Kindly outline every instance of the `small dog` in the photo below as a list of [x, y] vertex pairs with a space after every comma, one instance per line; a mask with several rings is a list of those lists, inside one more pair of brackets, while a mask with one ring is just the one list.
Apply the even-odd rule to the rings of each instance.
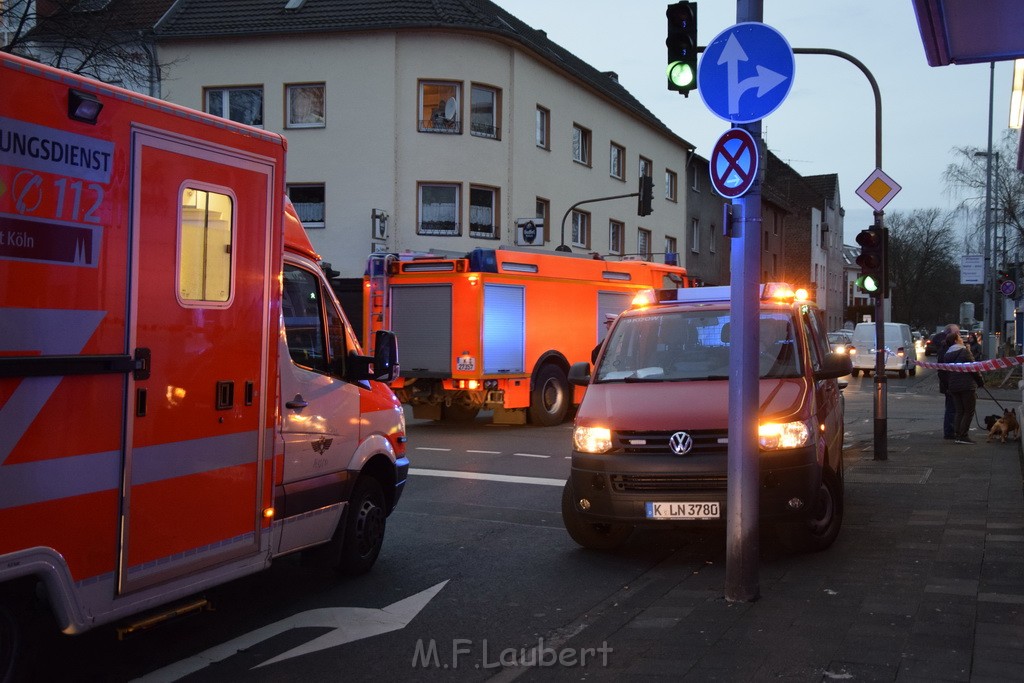
[[1015, 411], [1006, 408], [1002, 417], [992, 415], [985, 417], [985, 424], [989, 431], [986, 441], [991, 442], [994, 438], [998, 437], [1002, 443], [1005, 443], [1008, 437], [1012, 440], [1019, 439], [1021, 427], [1017, 419]]

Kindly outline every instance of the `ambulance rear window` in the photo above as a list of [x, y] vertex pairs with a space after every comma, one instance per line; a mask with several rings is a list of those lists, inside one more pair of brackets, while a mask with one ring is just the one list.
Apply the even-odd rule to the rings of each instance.
[[228, 302], [231, 296], [233, 221], [233, 201], [231, 196], [210, 190], [187, 186], [182, 189], [179, 233], [178, 284], [179, 299], [184, 302]]

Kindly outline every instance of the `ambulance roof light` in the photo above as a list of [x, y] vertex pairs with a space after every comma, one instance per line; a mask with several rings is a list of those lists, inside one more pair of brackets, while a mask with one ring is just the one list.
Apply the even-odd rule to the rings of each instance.
[[95, 125], [103, 105], [95, 95], [71, 88], [69, 88], [68, 95], [68, 115], [71, 119]]

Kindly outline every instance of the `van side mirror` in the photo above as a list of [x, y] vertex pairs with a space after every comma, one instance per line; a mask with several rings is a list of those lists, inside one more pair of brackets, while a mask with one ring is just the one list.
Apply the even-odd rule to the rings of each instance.
[[375, 334], [374, 347], [375, 351], [373, 359], [373, 379], [387, 383], [398, 379], [400, 372], [398, 356], [396, 335], [392, 331], [378, 330]]
[[848, 354], [839, 354], [832, 352], [828, 352], [825, 356], [822, 363], [821, 368], [814, 373], [815, 380], [830, 379], [842, 377], [852, 372], [852, 360]]
[[590, 364], [584, 360], [571, 364], [567, 379], [572, 386], [587, 386], [591, 379]]
[[373, 356], [349, 354], [347, 361], [347, 380], [355, 382], [369, 380], [374, 380], [389, 383], [399, 378], [400, 369], [398, 358], [396, 337], [393, 332], [380, 330], [375, 333], [374, 347], [375, 351]]

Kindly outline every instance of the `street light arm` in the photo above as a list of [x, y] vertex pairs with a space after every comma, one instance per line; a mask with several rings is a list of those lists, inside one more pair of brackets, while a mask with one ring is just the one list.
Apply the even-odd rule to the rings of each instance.
[[634, 197], [638, 197], [640, 192], [611, 196], [582, 200], [570, 206], [563, 216], [561, 223], [561, 244], [554, 250], [564, 252], [571, 252], [571, 248], [565, 244], [565, 220], [576, 208], [584, 204], [623, 198]]

